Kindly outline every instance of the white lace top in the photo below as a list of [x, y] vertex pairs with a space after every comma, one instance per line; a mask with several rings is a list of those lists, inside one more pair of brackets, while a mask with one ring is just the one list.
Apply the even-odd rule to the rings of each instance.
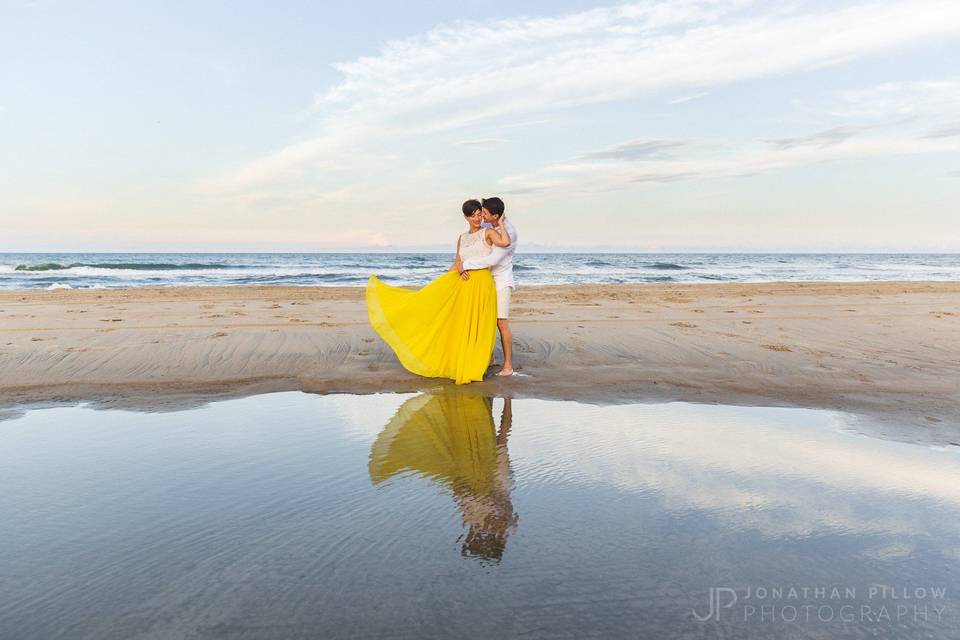
[[470, 258], [481, 257], [490, 254], [492, 247], [484, 242], [485, 229], [481, 229], [472, 234], [468, 232], [460, 234], [460, 255], [463, 260]]

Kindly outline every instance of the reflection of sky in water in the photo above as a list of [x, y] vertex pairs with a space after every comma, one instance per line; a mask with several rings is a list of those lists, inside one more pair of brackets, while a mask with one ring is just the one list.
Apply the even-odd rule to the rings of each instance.
[[[0, 423], [0, 566], [0, 637], [424, 637], [555, 636], [641, 637], [651, 635], [821, 636], [892, 630], [909, 637], [958, 628], [960, 548], [960, 456], [955, 448], [941, 450], [874, 439], [844, 431], [846, 416], [809, 410], [727, 407], [682, 404], [597, 406], [525, 399], [513, 400], [510, 428], [503, 430], [504, 400], [448, 395], [315, 396], [287, 393], [220, 402], [198, 409], [159, 414], [68, 408], [37, 410]], [[710, 586], [854, 586], [860, 605], [875, 585], [947, 587], [943, 622], [808, 624], [694, 622], [690, 609], [705, 610]], [[443, 431], [452, 415], [461, 429]]]

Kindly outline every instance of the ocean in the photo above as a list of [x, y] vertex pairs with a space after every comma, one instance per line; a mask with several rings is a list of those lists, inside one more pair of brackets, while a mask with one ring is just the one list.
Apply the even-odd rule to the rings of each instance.
[[[255, 285], [364, 286], [372, 273], [394, 285], [423, 285], [443, 273], [451, 264], [452, 254], [443, 253], [0, 253], [0, 289], [112, 288], [117, 287]], [[520, 285], [577, 284], [816, 281], [941, 281], [960, 280], [960, 254], [885, 254], [623, 253], [519, 253], [515, 259], [515, 278]]]

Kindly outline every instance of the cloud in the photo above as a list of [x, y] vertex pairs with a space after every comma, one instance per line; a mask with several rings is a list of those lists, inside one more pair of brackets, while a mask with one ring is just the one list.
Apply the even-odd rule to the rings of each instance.
[[640, 174], [629, 178], [630, 182], [637, 183], [645, 183], [649, 182], [658, 183], [672, 182], [691, 179], [701, 177], [701, 174], [692, 172], [678, 172], [670, 174]]
[[545, 119], [541, 119], [537, 120], [530, 120], [498, 125], [502, 129], [507, 129], [529, 127], [544, 124], [550, 123], [552, 121]]
[[[514, 404], [514, 424], [526, 418], [531, 424], [554, 424], [561, 419], [579, 427], [559, 433], [532, 428], [528, 439], [510, 443], [510, 455], [515, 465], [531, 469], [549, 460], [552, 468], [579, 483], [610, 486], [659, 497], [673, 509], [712, 514], [740, 528], [752, 528], [774, 537], [830, 531], [901, 534], [916, 532], [917, 524], [905, 511], [906, 503], [915, 500], [960, 509], [960, 487], [949, 481], [954, 469], [935, 464], [928, 449], [903, 447], [892, 449], [888, 443], [843, 432], [849, 418], [841, 414], [785, 409], [702, 406], [679, 404], [590, 408], [552, 406], [549, 402], [528, 400], [524, 405]], [[607, 455], [583, 457], [584, 443], [594, 444]], [[756, 446], [756, 455], [743, 456], [743, 442]], [[722, 424], [726, 438], [711, 437]], [[798, 438], [798, 425], [809, 435]], [[874, 539], [877, 548], [885, 542]], [[849, 499], [833, 499], [840, 494]]]
[[634, 140], [612, 146], [605, 149], [583, 152], [578, 157], [584, 160], [635, 160], [642, 159], [646, 160], [674, 158], [671, 151], [685, 146], [689, 143], [683, 141], [661, 140]]
[[682, 97], [671, 100], [666, 103], [672, 105], [680, 104], [698, 99], [710, 95], [709, 92], [702, 92]]
[[[383, 140], [389, 140], [393, 150], [406, 139], [526, 115], [537, 115], [588, 104], [623, 100], [670, 90], [699, 89], [746, 80], [801, 72], [846, 62], [888, 50], [960, 33], [960, 5], [951, 1], [868, 2], [841, 9], [801, 12], [788, 3], [689, 1], [651, 2], [595, 9], [554, 17], [520, 18], [438, 27], [424, 34], [386, 43], [377, 54], [334, 65], [342, 80], [319, 93], [314, 104], [319, 134], [229, 173], [217, 182], [227, 189], [240, 189], [297, 175], [301, 168], [334, 165], [346, 154], [375, 157]], [[478, 100], [481, 87], [496, 87], [497, 100]]]
[[701, 153], [682, 158], [647, 160], [621, 160], [601, 163], [585, 161], [581, 158], [550, 164], [529, 172], [505, 177], [501, 182], [502, 187], [514, 193], [553, 191], [558, 192], [592, 193], [633, 188], [639, 184], [676, 182], [685, 180], [744, 177], [768, 174], [796, 167], [832, 161], [892, 155], [897, 156], [924, 153], [960, 151], [960, 141], [949, 139], [919, 139], [913, 136], [855, 137], [850, 131], [792, 139], [782, 144], [748, 144], [722, 146], [722, 153]]
[[882, 121], [895, 119], [954, 120], [960, 111], [960, 78], [945, 78], [936, 81], [890, 82], [863, 88], [849, 89], [822, 103], [801, 105], [811, 112], [841, 118]]
[[810, 145], [822, 148], [829, 145], [838, 144], [862, 132], [865, 127], [848, 126], [837, 126], [812, 135], [799, 137], [768, 140], [773, 146], [779, 149], [790, 149], [796, 147]]
[[479, 139], [475, 139], [458, 141], [457, 144], [459, 145], [471, 147], [493, 147], [508, 141], [504, 139], [498, 138], [483, 138]]
[[921, 137], [929, 139], [934, 139], [960, 136], [960, 125], [955, 125], [936, 129], [925, 134]]
[[[675, 143], [684, 150], [682, 158], [671, 152], [670, 141], [630, 141], [576, 154], [570, 159], [549, 163], [535, 169], [505, 177], [501, 185], [515, 192], [593, 193], [636, 188], [640, 185], [717, 178], [752, 177], [830, 161], [960, 151], [960, 129], [955, 119], [960, 109], [960, 82], [953, 79], [915, 83], [884, 84], [865, 88], [844, 90], [827, 97], [821, 102], [826, 106], [808, 110], [824, 126], [816, 133], [760, 140], [737, 139]], [[860, 122], [827, 125], [831, 121], [853, 119]], [[931, 129], [930, 124], [944, 119], [950, 122]]]

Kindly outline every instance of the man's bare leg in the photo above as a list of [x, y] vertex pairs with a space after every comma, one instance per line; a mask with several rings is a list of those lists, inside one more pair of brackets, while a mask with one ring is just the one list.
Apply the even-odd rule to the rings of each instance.
[[503, 368], [495, 375], [500, 376], [511, 376], [514, 372], [512, 361], [512, 334], [509, 325], [508, 319], [497, 319], [497, 325], [500, 332], [504, 361]]

